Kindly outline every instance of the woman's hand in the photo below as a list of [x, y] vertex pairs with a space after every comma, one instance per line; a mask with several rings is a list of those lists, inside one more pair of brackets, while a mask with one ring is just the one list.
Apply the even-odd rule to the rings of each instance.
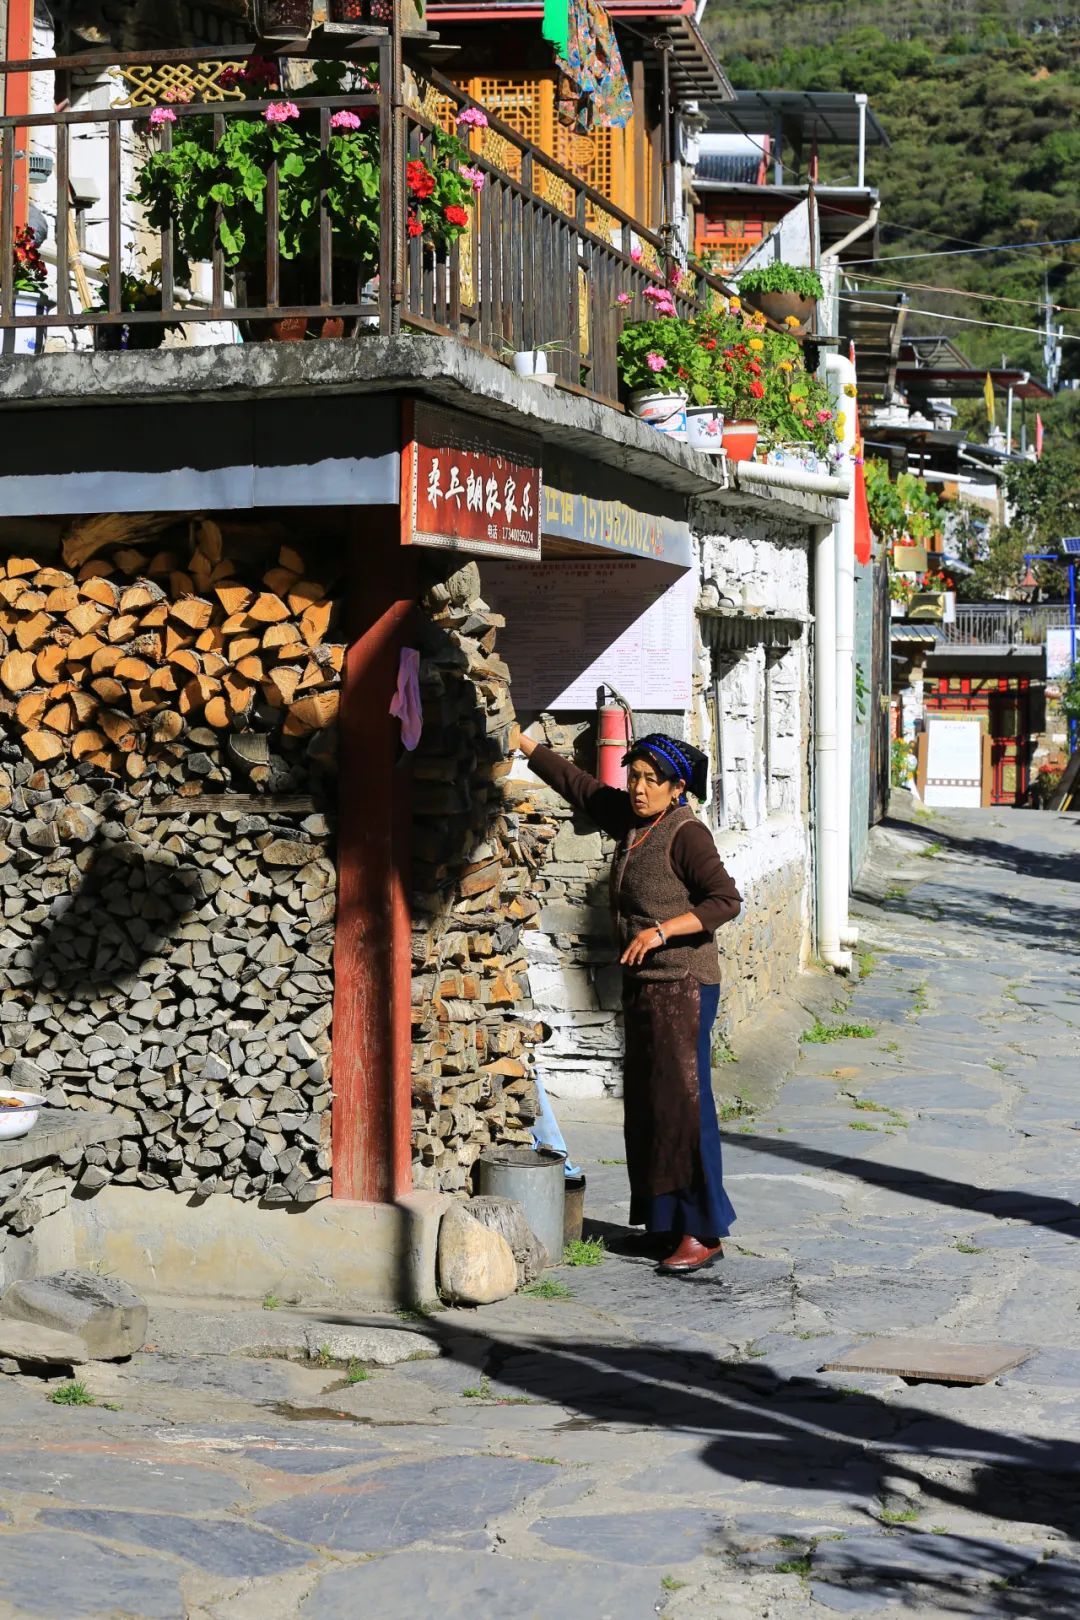
[[512, 753], [519, 750], [528, 758], [534, 751], [537, 746], [536, 741], [523, 732], [516, 722], [511, 727], [508, 742], [508, 752]]
[[636, 966], [643, 962], [648, 954], [665, 943], [664, 937], [658, 928], [652, 926], [642, 931], [633, 939], [620, 958], [621, 965]]

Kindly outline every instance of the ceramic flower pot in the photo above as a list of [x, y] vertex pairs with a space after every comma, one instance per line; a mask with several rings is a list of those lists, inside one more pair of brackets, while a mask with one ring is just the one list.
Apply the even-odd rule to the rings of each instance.
[[815, 300], [793, 292], [772, 292], [766, 293], [745, 294], [746, 302], [757, 308], [771, 320], [782, 326], [793, 316], [797, 324], [788, 328], [795, 336], [807, 333], [815, 308]]
[[[7, 355], [26, 355], [43, 353], [47, 328], [11, 328], [2, 334], [2, 352]], [[16, 317], [21, 317], [46, 314], [49, 304], [45, 298], [35, 293], [16, 291], [13, 312]]]
[[632, 414], [656, 429], [673, 437], [685, 439], [687, 434], [687, 396], [681, 393], [642, 389], [630, 393], [629, 407]]
[[689, 406], [686, 411], [687, 441], [690, 447], [707, 454], [721, 454], [723, 450], [723, 415], [714, 407]]
[[548, 372], [547, 356], [542, 350], [531, 349], [514, 352], [512, 359], [513, 371], [520, 377], [529, 377], [546, 376]]
[[747, 461], [753, 459], [758, 437], [758, 425], [753, 421], [743, 421], [724, 422], [722, 435], [723, 447], [729, 461]]

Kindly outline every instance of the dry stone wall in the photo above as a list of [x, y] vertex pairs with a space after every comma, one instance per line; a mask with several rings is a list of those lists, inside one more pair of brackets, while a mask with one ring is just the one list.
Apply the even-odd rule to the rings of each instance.
[[227, 534], [216, 561], [222, 531], [185, 523], [175, 530], [111, 544], [102, 529], [68, 538], [63, 559], [8, 558], [3, 562], [0, 733], [0, 1083], [42, 1092], [51, 1107], [113, 1110], [125, 1126], [121, 1140], [89, 1147], [70, 1171], [88, 1193], [111, 1182], [287, 1203], [311, 1202], [329, 1192], [330, 1021], [335, 880], [333, 822], [337, 690], [342, 648], [332, 641], [333, 566], [285, 552], [273, 528]]
[[480, 569], [437, 557], [427, 562], [418, 621], [424, 730], [413, 763], [413, 1184], [460, 1193], [468, 1188], [475, 1159], [490, 1142], [528, 1141], [537, 1103], [529, 1050], [542, 1032], [529, 1012], [528, 968], [521, 933], [540, 908], [531, 893], [528, 831], [506, 791], [508, 734], [514, 719], [508, 669], [495, 647], [502, 620], [482, 601]]

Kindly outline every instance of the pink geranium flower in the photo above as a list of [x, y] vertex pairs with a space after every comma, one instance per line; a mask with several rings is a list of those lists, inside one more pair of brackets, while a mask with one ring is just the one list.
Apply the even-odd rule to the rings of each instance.
[[462, 165], [459, 170], [460, 175], [471, 184], [474, 191], [478, 193], [483, 190], [486, 183], [486, 176], [484, 172], [474, 166]]
[[468, 107], [459, 112], [457, 122], [461, 125], [470, 126], [475, 128], [488, 127], [488, 119], [485, 112], [481, 109], [476, 107]]
[[176, 122], [176, 113], [167, 107], [156, 107], [150, 113], [149, 122], [152, 127]]
[[271, 103], [265, 110], [264, 119], [269, 123], [282, 123], [300, 116], [299, 108], [293, 101]]
[[330, 120], [330, 127], [336, 129], [356, 130], [361, 127], [361, 119], [356, 113], [345, 109], [334, 112]]
[[634, 263], [640, 263], [643, 256], [641, 246], [635, 243], [631, 246], [630, 257]]
[[616, 302], [620, 307], [627, 307], [632, 301], [632, 295], [626, 291], [617, 295]]
[[655, 351], [649, 351], [646, 356], [646, 363], [648, 367], [652, 372], [657, 373], [667, 369], [667, 363], [665, 358]]

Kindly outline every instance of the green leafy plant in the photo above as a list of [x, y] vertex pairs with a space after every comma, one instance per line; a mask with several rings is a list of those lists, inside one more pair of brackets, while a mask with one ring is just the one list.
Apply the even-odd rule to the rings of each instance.
[[628, 392], [645, 391], [664, 393], [689, 393], [692, 380], [691, 367], [698, 363], [693, 352], [693, 335], [689, 323], [674, 315], [626, 323], [619, 336], [617, 354], [621, 382]]
[[915, 773], [915, 758], [912, 745], [906, 738], [898, 738], [893, 740], [890, 751], [890, 780], [893, 787], [904, 788], [913, 780]]
[[[150, 113], [147, 156], [137, 171], [131, 198], [147, 210], [147, 221], [154, 230], [173, 224], [178, 282], [189, 283], [191, 265], [208, 260], [219, 247], [228, 273], [243, 270], [257, 280], [266, 272], [268, 178], [275, 164], [278, 178], [277, 245], [281, 261], [318, 265], [321, 197], [330, 216], [332, 257], [350, 265], [362, 281], [377, 264], [381, 222], [380, 134], [376, 108], [335, 111], [325, 150], [321, 140], [319, 112], [283, 95], [257, 116], [227, 116], [220, 139], [215, 136], [213, 115], [186, 107], [157, 107]], [[450, 243], [468, 227], [478, 171], [463, 174], [470, 153], [456, 136], [437, 129], [432, 133], [432, 162], [417, 157], [406, 165], [407, 234], [437, 244]], [[369, 94], [376, 88], [370, 70], [340, 61], [317, 64], [312, 89], [317, 94]], [[234, 77], [250, 98], [280, 94], [275, 65], [255, 57]], [[157, 130], [173, 128], [172, 141], [156, 146]]]
[[262, 1308], [265, 1310], [273, 1310], [279, 1308], [282, 1302], [279, 1296], [272, 1292], [268, 1292], [264, 1297], [262, 1301]]
[[84, 1382], [73, 1381], [58, 1386], [49, 1396], [50, 1403], [67, 1406], [91, 1406], [95, 1404], [95, 1399]]
[[352, 1385], [370, 1380], [370, 1374], [367, 1368], [357, 1361], [350, 1361], [346, 1370], [345, 1379], [346, 1384]]
[[739, 293], [748, 295], [780, 293], [793, 293], [800, 297], [819, 301], [824, 297], [824, 291], [820, 276], [812, 269], [791, 265], [783, 261], [776, 261], [764, 267], [747, 271], [738, 278]]
[[478, 1385], [468, 1387], [462, 1390], [462, 1397], [471, 1400], [488, 1400], [492, 1398], [489, 1378], [485, 1374]]
[[867, 718], [870, 690], [861, 661], [855, 663], [854, 680], [855, 715], [858, 723], [863, 724]]

